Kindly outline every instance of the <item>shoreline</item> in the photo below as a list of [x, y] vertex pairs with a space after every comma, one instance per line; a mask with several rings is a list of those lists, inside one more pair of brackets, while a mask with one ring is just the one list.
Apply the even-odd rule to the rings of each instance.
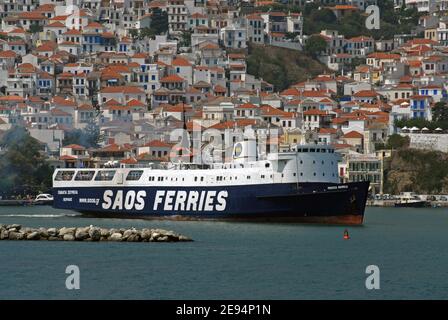
[[[366, 207], [395, 207], [395, 202], [396, 204], [397, 200], [367, 200]], [[428, 208], [441, 208], [448, 207], [448, 201], [428, 201], [429, 205], [425, 207]]]

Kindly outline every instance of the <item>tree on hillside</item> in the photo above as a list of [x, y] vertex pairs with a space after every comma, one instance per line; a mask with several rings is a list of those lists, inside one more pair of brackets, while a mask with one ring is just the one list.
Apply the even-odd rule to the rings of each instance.
[[398, 22], [398, 17], [395, 11], [393, 1], [387, 0], [377, 0], [377, 4], [380, 10], [380, 16], [382, 21], [393, 24], [397, 24], [399, 21]]
[[395, 11], [393, 1], [389, 0], [378, 0], [378, 5], [380, 9], [380, 30], [370, 30], [366, 28], [365, 23], [367, 15], [362, 11], [356, 11], [345, 15], [338, 19], [330, 9], [313, 3], [306, 4], [303, 11], [304, 23], [303, 29], [305, 34], [310, 35], [318, 33], [322, 30], [335, 30], [347, 38], [364, 35], [373, 37], [375, 39], [393, 39], [395, 34], [409, 34], [418, 26], [418, 22], [423, 13], [414, 8], [403, 8]]
[[404, 148], [409, 146], [410, 140], [408, 136], [404, 137], [398, 134], [393, 134], [389, 136], [387, 141], [386, 148], [391, 149], [397, 149]]
[[33, 23], [35, 24], [31, 24], [29, 28], [30, 33], [38, 33], [43, 31], [43, 26], [37, 25], [39, 24]]
[[304, 53], [299, 51], [270, 46], [261, 46], [249, 44], [250, 52], [247, 58], [247, 72], [255, 77], [260, 78], [274, 85], [275, 89], [281, 91], [287, 88], [292, 84], [299, 82], [323, 73], [327, 71], [324, 65], [308, 56]]
[[0, 157], [0, 195], [4, 197], [15, 195], [35, 194], [47, 191], [51, 186], [51, 180], [52, 170], [45, 161], [45, 157], [41, 154], [41, 144], [35, 139], [31, 137], [24, 127], [15, 126], [5, 133], [0, 142], [0, 146], [4, 151]]
[[318, 33], [322, 30], [327, 29], [334, 29], [333, 26], [336, 27], [337, 25], [337, 19], [334, 13], [330, 9], [326, 8], [319, 8], [319, 6], [315, 4], [308, 4], [305, 6], [304, 17], [304, 23], [303, 28], [305, 34], [311, 34]]
[[305, 52], [306, 52], [311, 56], [315, 58], [316, 57], [322, 52], [326, 50], [327, 44], [325, 40], [320, 36], [316, 35], [312, 35], [307, 41], [305, 45]]
[[151, 28], [157, 36], [158, 35], [164, 33], [168, 32], [168, 16], [167, 12], [161, 10], [161, 9], [157, 8], [153, 10], [151, 18]]
[[446, 102], [437, 102], [432, 109], [433, 122], [434, 121], [448, 121], [448, 107]]
[[351, 65], [350, 63], [350, 68], [351, 70], [355, 70], [356, 68], [357, 67], [366, 63], [366, 59], [365, 58], [355, 57], [352, 60]]
[[101, 142], [103, 141], [103, 137], [100, 132], [98, 125], [97, 125], [91, 121], [84, 129], [74, 129], [66, 133], [63, 141], [63, 145], [76, 144], [89, 148], [93, 147], [94, 148], [98, 147]]
[[139, 34], [139, 39], [141, 40], [147, 37], [150, 38], [154, 37], [155, 33], [154, 30], [153, 30], [150, 28], [145, 27], [145, 28], [140, 29]]
[[190, 47], [191, 45], [191, 39], [192, 31], [183, 31], [181, 37], [180, 46], [183, 47]]
[[130, 29], [129, 31], [129, 35], [131, 36], [133, 40], [136, 40], [137, 39], [139, 34], [139, 30], [137, 29]]

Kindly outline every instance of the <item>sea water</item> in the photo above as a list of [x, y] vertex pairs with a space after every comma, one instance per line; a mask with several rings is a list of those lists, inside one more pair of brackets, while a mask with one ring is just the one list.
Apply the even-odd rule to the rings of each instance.
[[[0, 241], [0, 299], [384, 299], [444, 299], [448, 297], [448, 209], [367, 208], [363, 226], [354, 227], [277, 223], [246, 223], [207, 221], [159, 221], [155, 220], [87, 218], [71, 211], [54, 209], [48, 206], [25, 207], [0, 207], [0, 224], [18, 223], [28, 227], [98, 226], [112, 228], [161, 228], [173, 230], [193, 238], [195, 242], [179, 243], [140, 243], [29, 241]], [[68, 265], [78, 266], [80, 271], [80, 290], [67, 290], [65, 283], [68, 276], [65, 272]], [[380, 289], [366, 289], [366, 268], [371, 265], [378, 266]], [[350, 240], [343, 240], [346, 227], [350, 235]]]

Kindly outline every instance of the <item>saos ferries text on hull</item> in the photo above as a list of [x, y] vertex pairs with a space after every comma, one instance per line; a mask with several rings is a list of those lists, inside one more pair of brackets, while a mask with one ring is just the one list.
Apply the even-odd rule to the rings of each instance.
[[298, 145], [289, 152], [268, 154], [264, 159], [258, 159], [257, 148], [255, 142], [245, 141], [235, 144], [232, 161], [228, 163], [212, 164], [208, 166], [182, 163], [170, 163], [163, 166], [124, 168], [76, 169], [56, 169], [53, 178], [54, 207], [75, 210], [100, 216], [143, 217], [166, 217], [216, 219], [230, 219], [315, 222], [350, 224], [362, 224], [369, 182], [339, 183], [337, 164], [339, 156], [329, 145]]

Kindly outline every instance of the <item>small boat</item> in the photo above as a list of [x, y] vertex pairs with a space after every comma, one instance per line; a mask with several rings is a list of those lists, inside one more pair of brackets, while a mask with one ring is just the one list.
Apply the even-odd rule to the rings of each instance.
[[398, 201], [394, 203], [395, 207], [411, 207], [418, 208], [425, 207], [429, 206], [429, 202], [425, 200], [422, 200], [418, 197], [417, 196], [410, 193], [405, 193], [400, 196]]
[[400, 200], [394, 204], [396, 208], [397, 207], [412, 207], [419, 208], [428, 206], [428, 202], [423, 200]]
[[53, 196], [50, 194], [40, 194], [33, 200], [33, 204], [38, 205], [52, 205], [54, 200]]

